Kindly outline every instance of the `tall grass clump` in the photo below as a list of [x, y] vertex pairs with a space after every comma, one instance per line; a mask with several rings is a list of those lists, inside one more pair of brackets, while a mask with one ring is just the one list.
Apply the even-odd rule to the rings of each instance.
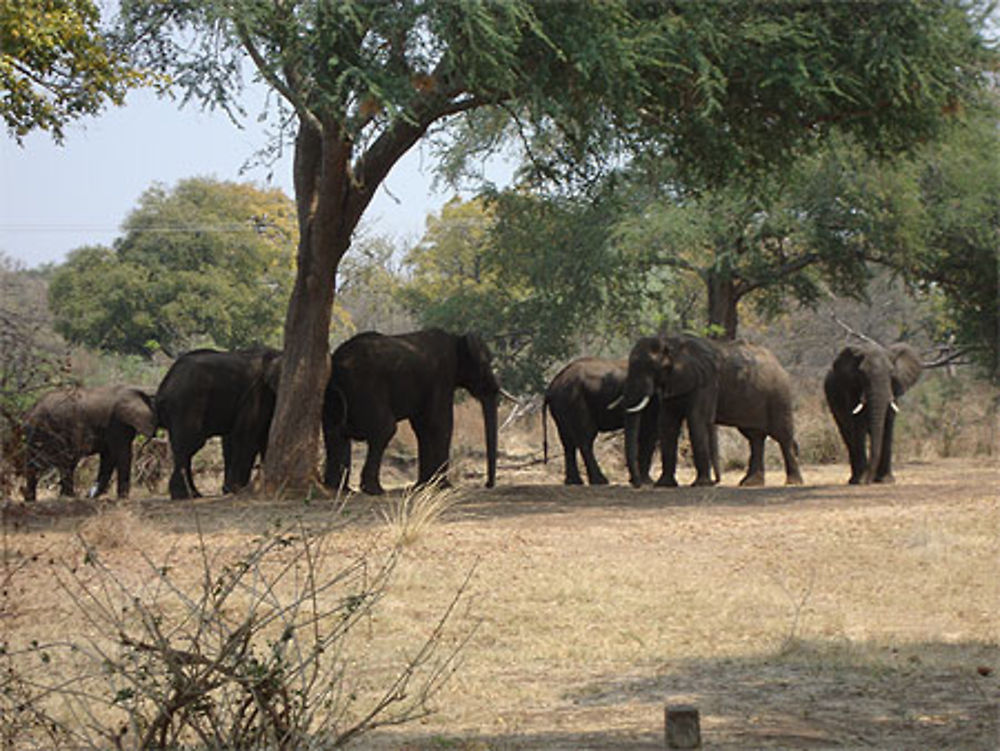
[[439, 480], [422, 485], [418, 485], [408, 489], [400, 496], [390, 501], [388, 508], [382, 511], [382, 515], [397, 545], [406, 546], [414, 543], [449, 509], [459, 502], [460, 491], [456, 488], [443, 486]]

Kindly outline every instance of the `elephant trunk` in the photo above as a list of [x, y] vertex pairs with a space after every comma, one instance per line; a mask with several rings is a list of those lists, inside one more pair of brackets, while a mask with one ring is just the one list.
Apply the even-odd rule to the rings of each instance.
[[867, 411], [868, 428], [870, 439], [870, 453], [868, 465], [863, 481], [867, 483], [872, 481], [876, 476], [884, 453], [885, 431], [887, 412], [892, 401], [892, 389], [888, 376], [878, 379], [869, 385], [869, 392], [866, 396], [865, 410]]
[[487, 463], [487, 476], [486, 487], [490, 488], [495, 485], [496, 475], [498, 443], [498, 395], [494, 394], [486, 397], [481, 400], [484, 422]]
[[639, 487], [642, 482], [642, 475], [640, 471], [638, 455], [640, 412], [626, 412], [624, 418], [626, 459], [630, 484], [634, 487]]
[[624, 409], [624, 417], [626, 460], [629, 474], [630, 484], [634, 487], [640, 487], [644, 478], [639, 466], [639, 429], [642, 412], [648, 405], [653, 393], [653, 384], [642, 379], [631, 379], [626, 381], [623, 392], [622, 405]]

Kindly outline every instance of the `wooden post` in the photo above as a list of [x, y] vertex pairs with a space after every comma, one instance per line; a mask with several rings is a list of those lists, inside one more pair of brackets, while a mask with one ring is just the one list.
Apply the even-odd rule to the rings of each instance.
[[665, 709], [665, 727], [666, 745], [668, 749], [701, 749], [700, 721], [698, 708], [690, 705], [667, 705]]

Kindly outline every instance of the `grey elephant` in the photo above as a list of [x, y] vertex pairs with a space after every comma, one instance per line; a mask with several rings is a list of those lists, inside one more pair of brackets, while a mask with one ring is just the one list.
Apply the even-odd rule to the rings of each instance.
[[[555, 423], [563, 447], [565, 468], [564, 483], [568, 485], [583, 484], [577, 461], [577, 451], [582, 458], [590, 485], [607, 484], [608, 480], [601, 470], [594, 454], [593, 446], [597, 433], [618, 430], [624, 427], [625, 412], [621, 404], [624, 385], [628, 369], [628, 361], [589, 357], [581, 357], [569, 363], [552, 379], [545, 392], [542, 413], [543, 435], [543, 450], [546, 462], [548, 457], [548, 444], [546, 410], [550, 412]], [[639, 430], [639, 470], [647, 482], [652, 457], [656, 443], [656, 426], [659, 400], [653, 399], [641, 412]]]
[[325, 409], [322, 421], [326, 448], [325, 484], [334, 488], [346, 488], [349, 479], [351, 440], [363, 440], [369, 444], [359, 487], [368, 494], [384, 493], [379, 477], [383, 454], [400, 420], [408, 420], [418, 440], [418, 485], [446, 475], [453, 429], [453, 403], [455, 390], [461, 386], [480, 402], [484, 419], [487, 466], [487, 488], [495, 485], [497, 454], [497, 416], [500, 387], [492, 368], [490, 351], [477, 334], [455, 335], [436, 328], [393, 336], [370, 331], [356, 335], [339, 346], [332, 354], [330, 384], [325, 402], [331, 404], [330, 391], [340, 391], [346, 411], [342, 420], [335, 410]]
[[60, 474], [60, 495], [74, 497], [74, 472], [79, 461], [88, 455], [99, 454], [100, 461], [96, 483], [90, 490], [90, 497], [100, 496], [108, 489], [112, 473], [117, 473], [117, 498], [127, 498], [130, 491], [132, 443], [137, 432], [151, 437], [156, 433], [157, 424], [151, 396], [139, 388], [118, 385], [92, 388], [70, 388], [51, 392], [42, 397], [27, 413], [24, 421], [25, 443], [25, 501], [36, 500], [38, 478], [41, 472], [51, 467], [57, 468]]
[[[678, 438], [682, 422], [687, 421], [697, 475], [693, 485], [709, 485], [718, 480], [716, 424], [736, 427], [749, 442], [750, 450], [747, 472], [740, 482], [742, 486], [764, 485], [764, 442], [769, 435], [779, 443], [785, 464], [786, 484], [802, 484], [795, 438], [791, 382], [787, 373], [769, 350], [743, 341], [717, 342], [690, 335], [674, 336], [640, 338], [631, 352], [624, 396], [626, 411], [626, 456], [633, 486], [641, 484], [636, 455], [637, 424], [631, 414], [645, 407], [646, 400], [657, 394], [660, 399], [659, 437], [664, 470], [656, 485], [675, 486], [676, 457]], [[713, 464], [716, 470], [714, 482], [708, 471]]]
[[280, 372], [280, 351], [265, 346], [235, 351], [195, 350], [179, 356], [162, 380], [155, 395], [155, 407], [159, 422], [168, 431], [174, 466], [169, 482], [170, 495], [174, 500], [201, 496], [194, 483], [190, 460], [210, 436], [221, 436], [224, 460], [223, 492], [236, 492], [248, 484], [255, 458], [265, 454]]
[[824, 381], [825, 395], [841, 436], [848, 449], [851, 471], [849, 484], [890, 483], [894, 481], [891, 466], [894, 423], [897, 408], [896, 399], [916, 383], [922, 372], [921, 358], [912, 347], [904, 343], [896, 343], [887, 348], [874, 343], [864, 343], [845, 347], [838, 355]]

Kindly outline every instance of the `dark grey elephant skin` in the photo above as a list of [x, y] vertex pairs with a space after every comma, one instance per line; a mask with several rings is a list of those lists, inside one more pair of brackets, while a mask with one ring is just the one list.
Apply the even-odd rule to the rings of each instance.
[[481, 403], [484, 418], [487, 461], [487, 488], [495, 484], [497, 449], [497, 413], [500, 388], [492, 369], [489, 350], [477, 334], [455, 335], [435, 328], [406, 334], [391, 336], [373, 332], [360, 333], [341, 345], [333, 352], [328, 402], [330, 388], [339, 391], [346, 406], [346, 417], [338, 422], [328, 417], [337, 411], [324, 409], [323, 426], [327, 457], [324, 482], [332, 488], [346, 488], [349, 480], [351, 440], [366, 441], [368, 445], [360, 486], [365, 493], [380, 495], [383, 491], [379, 477], [383, 454], [400, 420], [408, 419], [418, 441], [418, 485], [444, 477], [447, 471], [453, 427], [454, 391], [461, 386]]
[[639, 465], [639, 440], [640, 414], [654, 398], [659, 398], [658, 430], [662, 464], [661, 476], [656, 482], [657, 486], [677, 486], [675, 478], [678, 440], [682, 424], [687, 424], [697, 474], [693, 485], [714, 485], [710, 469], [714, 454], [713, 426], [716, 418], [721, 360], [720, 352], [706, 340], [694, 336], [681, 335], [672, 337], [662, 336], [640, 338], [630, 353], [624, 391], [626, 460], [631, 484], [637, 488], [645, 481]]
[[848, 450], [851, 469], [849, 484], [890, 483], [894, 481], [891, 465], [896, 400], [919, 380], [923, 363], [914, 349], [905, 343], [898, 343], [886, 348], [870, 343], [847, 346], [839, 353], [824, 381], [825, 395], [841, 436]]
[[155, 397], [155, 407], [160, 424], [168, 430], [174, 465], [169, 484], [171, 498], [180, 499], [201, 496], [194, 483], [191, 465], [192, 456], [202, 448], [209, 437], [221, 435], [225, 465], [223, 492], [236, 492], [248, 484], [255, 458], [265, 454], [280, 372], [280, 351], [261, 347], [251, 349], [225, 352], [207, 349], [191, 351], [178, 357], [161, 382]]
[[[546, 461], [548, 457], [546, 410], [550, 412], [555, 423], [564, 451], [565, 474], [564, 481], [566, 485], [578, 485], [583, 483], [577, 461], [577, 452], [582, 458], [590, 485], [607, 484], [608, 480], [601, 470], [594, 454], [594, 442], [598, 433], [618, 430], [624, 427], [625, 412], [621, 402], [629, 361], [589, 357], [581, 357], [569, 363], [552, 379], [545, 393], [542, 412], [543, 432], [543, 449]], [[645, 482], [651, 482], [648, 475], [656, 440], [658, 400], [653, 399], [641, 413], [639, 429], [639, 466]]]
[[[695, 485], [711, 484], [707, 464], [717, 464], [717, 440], [714, 425], [735, 426], [749, 442], [750, 452], [747, 472], [739, 483], [744, 486], [763, 485], [765, 480], [764, 461], [764, 440], [769, 436], [779, 443], [785, 464], [786, 484], [802, 484], [795, 438], [791, 382], [787, 373], [768, 349], [741, 341], [717, 342], [687, 335], [640, 340], [633, 350], [626, 390], [626, 406], [635, 404], [642, 396], [655, 391], [661, 396], [660, 437], [664, 471], [657, 485], [675, 485], [677, 439], [682, 421], [687, 419], [697, 473]], [[713, 409], [698, 400], [703, 394], [707, 398], [713, 370], [715, 403]], [[710, 412], [713, 418], [706, 425]]]
[[97, 453], [100, 457], [97, 482], [90, 492], [91, 497], [101, 496], [107, 489], [113, 472], [117, 474], [117, 498], [127, 498], [130, 490], [132, 443], [137, 431], [150, 437], [155, 433], [157, 425], [151, 397], [141, 389], [125, 386], [108, 386], [87, 389], [73, 388], [51, 392], [40, 399], [26, 415], [24, 424], [26, 441], [24, 498], [28, 501], [35, 501], [39, 474], [52, 466], [60, 472], [60, 494], [69, 497], [74, 496], [74, 471], [81, 458]]

